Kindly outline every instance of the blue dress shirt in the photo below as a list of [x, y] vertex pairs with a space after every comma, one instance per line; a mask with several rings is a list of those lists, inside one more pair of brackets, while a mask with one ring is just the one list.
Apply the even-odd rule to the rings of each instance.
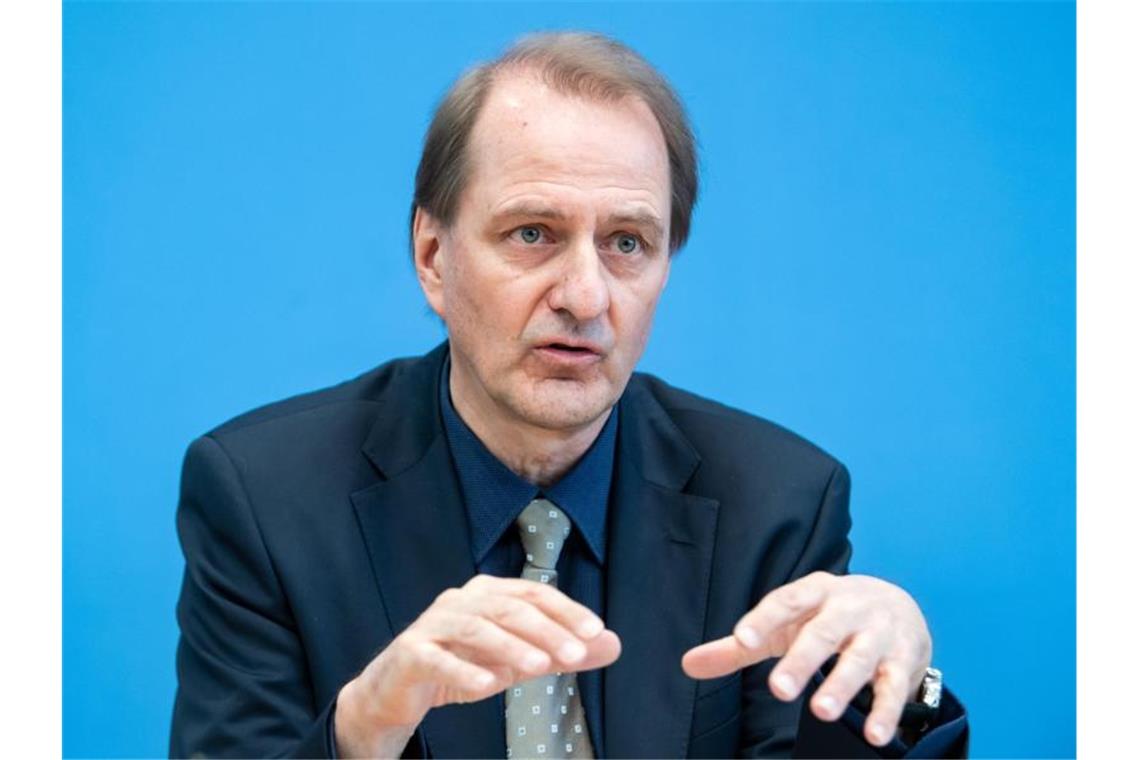
[[[440, 386], [440, 405], [445, 433], [465, 503], [474, 564], [480, 573], [504, 577], [520, 577], [525, 558], [515, 521], [524, 508], [536, 497], [546, 498], [560, 507], [574, 524], [557, 563], [559, 590], [605, 619], [603, 578], [606, 542], [606, 516], [614, 465], [618, 410], [616, 404], [596, 440], [575, 466], [554, 485], [542, 489], [518, 476], [495, 457], [460, 418], [451, 401], [449, 389], [450, 359], [444, 362]], [[580, 673], [578, 679], [589, 730], [596, 756], [604, 756], [601, 741], [602, 691], [601, 670]], [[495, 697], [502, 704], [505, 712], [505, 699], [501, 693]]]

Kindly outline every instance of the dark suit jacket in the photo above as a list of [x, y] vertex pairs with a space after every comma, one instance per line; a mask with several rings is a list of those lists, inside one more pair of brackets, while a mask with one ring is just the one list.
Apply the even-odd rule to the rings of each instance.
[[[175, 756], [327, 755], [336, 693], [447, 587], [460, 586], [475, 573], [464, 510], [441, 423], [437, 390], [446, 343], [424, 357], [393, 361], [342, 385], [268, 406], [232, 420], [193, 442], [186, 454], [177, 523], [187, 566], [177, 610], [181, 631], [177, 660], [179, 682], [169, 751]], [[876, 756], [848, 724], [823, 724], [771, 696], [765, 681], [771, 663], [712, 681], [692, 681], [679, 668], [683, 652], [702, 642], [729, 634], [738, 618], [770, 590], [817, 569], [843, 573], [849, 558], [848, 473], [840, 463], [808, 442], [768, 422], [670, 387], [652, 376], [635, 373], [622, 397], [605, 566], [606, 623], [622, 639], [623, 656], [603, 672], [603, 751], [613, 757], [649, 757], [789, 755], [799, 735], [801, 751], [849, 756]], [[411, 757], [506, 756], [502, 714], [490, 700], [430, 710], [405, 752]], [[951, 738], [964, 750], [964, 725]]]

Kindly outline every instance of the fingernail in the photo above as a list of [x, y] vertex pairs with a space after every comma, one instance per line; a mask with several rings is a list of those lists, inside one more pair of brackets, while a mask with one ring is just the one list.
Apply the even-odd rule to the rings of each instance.
[[889, 737], [888, 737], [886, 729], [882, 724], [874, 723], [870, 727], [871, 738], [873, 742], [881, 745], [886, 743]]
[[777, 691], [786, 697], [790, 698], [794, 696], [795, 692], [795, 682], [793, 678], [786, 673], [781, 673], [773, 676], [773, 684]]
[[761, 642], [760, 637], [753, 629], [747, 626], [739, 626], [734, 633], [736, 637], [747, 649], [755, 649], [759, 647]]
[[562, 645], [558, 651], [559, 658], [564, 662], [569, 663], [574, 663], [579, 661], [585, 657], [586, 653], [585, 647], [580, 643], [576, 641], [570, 641]]
[[483, 672], [476, 675], [473, 680], [476, 686], [476, 688], [483, 689], [490, 687], [494, 681], [494, 676], [487, 672]]
[[838, 711], [838, 703], [836, 699], [829, 695], [820, 696], [816, 701], [817, 707], [824, 716], [828, 718], [834, 718]]
[[578, 626], [578, 634], [584, 638], [591, 639], [601, 633], [604, 628], [603, 622], [597, 618], [589, 618]]
[[522, 664], [524, 669], [528, 671], [537, 671], [544, 670], [549, 664], [548, 658], [545, 654], [538, 652], [529, 652], [524, 656]]

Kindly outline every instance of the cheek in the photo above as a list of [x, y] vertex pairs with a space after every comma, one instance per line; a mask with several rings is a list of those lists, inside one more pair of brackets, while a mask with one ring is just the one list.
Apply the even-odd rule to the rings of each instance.
[[462, 256], [457, 256], [446, 283], [449, 311], [456, 326], [469, 332], [484, 345], [492, 338], [513, 338], [519, 335], [534, 307], [535, 284], [524, 278], [491, 266], [479, 266], [473, 263], [479, 252], [464, 252]]
[[613, 313], [614, 328], [627, 353], [626, 360], [632, 363], [636, 362], [645, 346], [650, 332], [657, 302], [660, 295], [660, 288], [646, 288], [625, 291], [615, 301], [616, 308]]
[[484, 306], [487, 302], [482, 294], [483, 286], [478, 269], [471, 266], [471, 253], [457, 245], [451, 252], [444, 271], [443, 286], [446, 308], [446, 320], [453, 340], [461, 341], [470, 350], [478, 346], [470, 341], [486, 329], [484, 323], [488, 316], [484, 312]]

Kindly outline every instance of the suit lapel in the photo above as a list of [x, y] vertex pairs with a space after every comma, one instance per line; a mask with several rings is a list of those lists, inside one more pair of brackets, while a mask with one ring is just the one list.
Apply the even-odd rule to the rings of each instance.
[[697, 454], [651, 394], [635, 378], [622, 401], [619, 432], [617, 472], [610, 515], [606, 573], [606, 624], [620, 636], [623, 654], [605, 673], [605, 751], [611, 757], [682, 757], [686, 755], [697, 684], [683, 673], [679, 664], [683, 653], [703, 640], [718, 505], [717, 501], [681, 492], [700, 462]]
[[[385, 396], [401, 401], [397, 406], [383, 407], [365, 445], [363, 451], [381, 473], [383, 480], [352, 495], [353, 502], [393, 634], [398, 635], [424, 611], [445, 588], [461, 586], [476, 573], [471, 553], [466, 513], [441, 426], [438, 407], [439, 375], [447, 347], [441, 347], [394, 379]], [[501, 757], [505, 755], [503, 716], [494, 697], [478, 702], [431, 709], [420, 728], [433, 757]]]

